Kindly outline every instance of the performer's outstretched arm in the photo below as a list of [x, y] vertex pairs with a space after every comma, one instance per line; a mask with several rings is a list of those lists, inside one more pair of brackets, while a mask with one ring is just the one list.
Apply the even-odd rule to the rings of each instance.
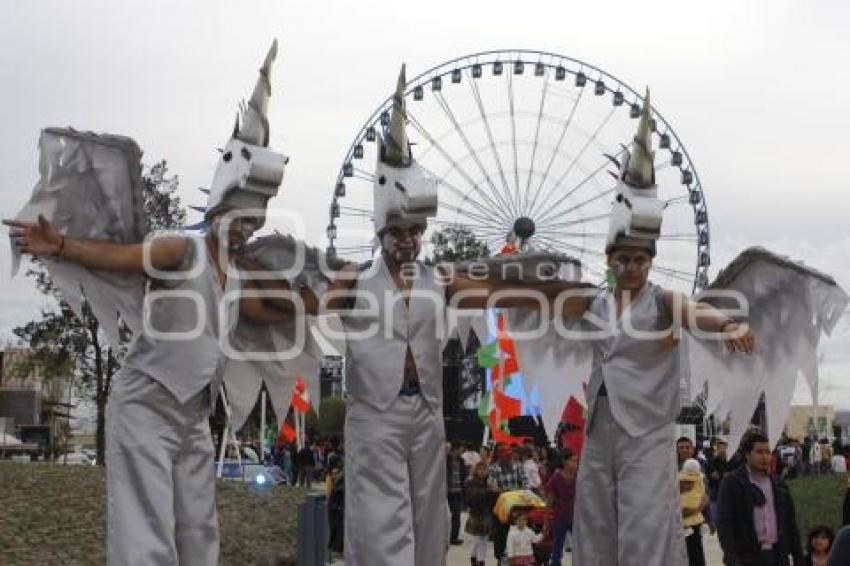
[[[299, 312], [292, 300], [286, 296], [276, 296], [261, 297], [253, 296], [241, 296], [240, 301], [240, 313], [246, 316], [252, 321], [258, 323], [270, 323], [281, 322], [288, 319]], [[285, 279], [250, 279], [242, 281], [242, 289], [254, 289], [270, 291], [292, 291], [291, 285]], [[298, 291], [303, 308], [303, 314], [316, 315], [319, 310], [319, 300], [311, 289], [304, 287]], [[238, 267], [251, 271], [269, 271], [264, 266], [252, 259], [242, 256], [236, 256], [236, 263]]]
[[[454, 274], [453, 280], [446, 288], [446, 295], [450, 305], [456, 308], [477, 309], [492, 307], [536, 309], [540, 307], [539, 297], [510, 295], [492, 300], [493, 295], [501, 291], [513, 291], [535, 293], [542, 293], [550, 302], [561, 294], [590, 287], [584, 284], [560, 281], [552, 281], [533, 283], [517, 283], [484, 279], [472, 279], [461, 274]], [[589, 298], [583, 294], [572, 294], [563, 301], [563, 315], [572, 318], [581, 318], [589, 305]]]
[[[10, 235], [18, 251], [38, 256], [48, 256], [75, 263], [92, 270], [144, 272], [144, 244], [119, 244], [107, 241], [87, 240], [75, 238], [61, 234], [52, 223], [40, 214], [37, 223], [31, 223], [5, 219], [2, 223], [11, 227]], [[157, 238], [150, 243], [150, 262], [153, 267], [160, 270], [167, 270], [175, 268], [185, 255], [187, 243], [186, 238], [172, 237]]]
[[708, 304], [695, 301], [679, 292], [667, 291], [664, 296], [665, 302], [668, 309], [673, 314], [674, 320], [685, 328], [691, 328], [700, 330], [704, 332], [717, 333], [719, 338], [723, 338], [733, 351], [752, 353], [755, 346], [755, 336], [747, 323], [734, 320], [718, 309]]

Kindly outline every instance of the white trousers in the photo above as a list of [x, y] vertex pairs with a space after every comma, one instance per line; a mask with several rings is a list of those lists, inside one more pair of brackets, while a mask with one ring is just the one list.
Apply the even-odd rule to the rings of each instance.
[[444, 424], [441, 411], [431, 411], [420, 396], [398, 396], [387, 411], [378, 411], [364, 403], [352, 401], [347, 408], [345, 427], [346, 456], [345, 461], [346, 492], [345, 511], [345, 566], [440, 566], [445, 564], [449, 531], [449, 513], [447, 498]]
[[679, 566], [688, 564], [680, 512], [675, 449], [675, 426], [671, 424], [634, 439], [613, 419], [607, 397], [599, 397], [587, 430], [576, 482], [577, 491], [573, 537], [574, 566]]
[[111, 566], [192, 566], [214, 566], [218, 564], [219, 540], [215, 500], [215, 485], [212, 442], [208, 422], [210, 400], [208, 390], [199, 394], [184, 405], [180, 405], [168, 391], [144, 373], [125, 367], [114, 379], [107, 408], [106, 429], [107, 501], [107, 563]]

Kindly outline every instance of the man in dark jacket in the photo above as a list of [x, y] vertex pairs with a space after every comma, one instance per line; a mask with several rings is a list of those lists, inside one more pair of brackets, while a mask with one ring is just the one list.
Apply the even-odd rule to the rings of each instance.
[[718, 500], [718, 513], [717, 528], [726, 566], [789, 566], [791, 557], [794, 565], [803, 564], [803, 557], [793, 501], [789, 490], [783, 481], [770, 473], [770, 447], [768, 439], [763, 434], [755, 432], [746, 436], [742, 442], [741, 448], [746, 464], [727, 474], [721, 482]]
[[467, 477], [467, 469], [461, 457], [463, 446], [460, 442], [453, 442], [450, 447], [446, 460], [447, 488], [448, 503], [451, 515], [451, 524], [450, 541], [452, 545], [461, 545], [462, 541], [459, 537], [464, 498], [464, 488]]
[[312, 449], [307, 444], [296, 454], [296, 462], [298, 469], [298, 486], [310, 488], [312, 487], [313, 475], [316, 462], [315, 456]]

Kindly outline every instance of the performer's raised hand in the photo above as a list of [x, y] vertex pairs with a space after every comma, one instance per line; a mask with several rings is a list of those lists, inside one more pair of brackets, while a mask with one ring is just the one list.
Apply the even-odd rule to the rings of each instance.
[[3, 220], [3, 224], [11, 227], [10, 235], [15, 246], [19, 252], [42, 256], [58, 255], [62, 250], [63, 236], [50, 221], [46, 219], [43, 215], [39, 215], [37, 223], [33, 223], [11, 220]]
[[726, 342], [731, 351], [735, 351], [750, 354], [754, 351], [755, 343], [755, 336], [747, 323], [734, 321], [724, 324], [722, 331], [727, 337]]

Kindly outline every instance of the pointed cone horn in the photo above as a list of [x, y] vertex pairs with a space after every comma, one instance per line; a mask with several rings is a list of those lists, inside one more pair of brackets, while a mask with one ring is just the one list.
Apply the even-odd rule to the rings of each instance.
[[406, 66], [402, 64], [392, 105], [388, 134], [385, 146], [384, 161], [391, 165], [399, 166], [408, 164], [411, 158], [406, 130], [407, 117], [404, 96], [407, 84], [406, 79]]
[[628, 162], [628, 166], [624, 180], [630, 185], [636, 187], [648, 187], [654, 184], [654, 153], [651, 148], [651, 106], [649, 89], [647, 88], [643, 106], [632, 150]]
[[267, 115], [268, 102], [271, 95], [270, 71], [277, 54], [277, 38], [272, 44], [267, 54], [262, 67], [259, 71], [259, 76], [251, 97], [242, 113], [242, 125], [235, 137], [246, 143], [259, 146], [267, 147], [269, 140], [269, 127]]

